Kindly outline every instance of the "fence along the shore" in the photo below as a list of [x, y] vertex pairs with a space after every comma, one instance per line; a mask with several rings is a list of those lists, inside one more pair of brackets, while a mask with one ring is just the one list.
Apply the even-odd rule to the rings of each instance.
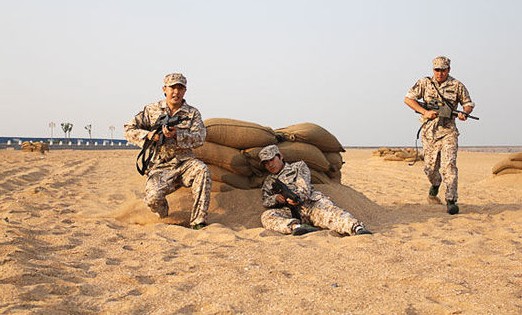
[[103, 140], [97, 141], [81, 140], [68, 140], [70, 141], [62, 140], [57, 141], [51, 140], [47, 141], [39, 140], [34, 141], [32, 140], [12, 139], [14, 140], [7, 140], [4, 146], [9, 147], [21, 147], [24, 142], [35, 143], [44, 143], [48, 144], [50, 148], [77, 147], [125, 147], [134, 148], [134, 145], [125, 140], [117, 141], [119, 140]]

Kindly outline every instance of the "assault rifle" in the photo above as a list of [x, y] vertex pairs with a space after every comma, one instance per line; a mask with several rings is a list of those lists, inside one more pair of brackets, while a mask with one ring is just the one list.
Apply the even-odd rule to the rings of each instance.
[[291, 205], [287, 203], [291, 211], [292, 217], [301, 220], [300, 210], [302, 202], [301, 198], [295, 193], [285, 184], [280, 180], [276, 178], [272, 185], [272, 190], [274, 193], [284, 195], [285, 199], [289, 199], [297, 203], [297, 205]]
[[[156, 151], [157, 145], [163, 145], [165, 140], [162, 128], [164, 126], [168, 128], [177, 126], [182, 122], [190, 119], [189, 117], [169, 116], [166, 113], [160, 116], [152, 127], [153, 135], [151, 138], [154, 139], [155, 135], [159, 135], [160, 137], [159, 141], [150, 140], [146, 138], [142, 149], [138, 155], [137, 159], [136, 164], [137, 169], [140, 175], [144, 175]], [[141, 168], [139, 164], [141, 156]]]
[[464, 114], [467, 118], [476, 119], [474, 120], [479, 120], [479, 118], [475, 116], [473, 116], [463, 111], [457, 110], [452, 108], [444, 102], [441, 101], [437, 99], [433, 99], [428, 102], [429, 103], [422, 102], [418, 102], [420, 106], [427, 110], [432, 110], [437, 112], [441, 118], [451, 118], [452, 115], [457, 115], [460, 113]]
[[[438, 112], [438, 117], [443, 118], [450, 118], [454, 115], [458, 115], [460, 113], [464, 114], [468, 118], [474, 119], [475, 120], [479, 120], [479, 117], [473, 116], [463, 111], [457, 110], [450, 107], [447, 103], [437, 99], [433, 99], [428, 102], [429, 103], [417, 101], [421, 107], [427, 110], [432, 110]], [[421, 126], [418, 130], [417, 135], [415, 142], [416, 155], [415, 160], [411, 163], [408, 164], [411, 166], [413, 166], [417, 160], [418, 156], [418, 151], [417, 140], [419, 139], [420, 133], [422, 129], [427, 122], [426, 120]]]
[[155, 132], [156, 135], [157, 133], [160, 137], [160, 140], [157, 142], [161, 145], [164, 141], [164, 135], [162, 129], [163, 126], [168, 127], [166, 128], [174, 127], [183, 122], [190, 119], [189, 117], [185, 117], [173, 116], [171, 117], [166, 114], [160, 116], [155, 124], [152, 128]]

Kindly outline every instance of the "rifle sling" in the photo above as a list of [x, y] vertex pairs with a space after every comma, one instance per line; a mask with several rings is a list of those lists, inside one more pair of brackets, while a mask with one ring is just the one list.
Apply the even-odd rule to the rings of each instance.
[[[457, 110], [451, 104], [441, 93], [431, 78], [432, 77], [426, 77], [430, 82], [441, 98], [444, 103], [452, 109], [452, 111], [453, 111]], [[415, 143], [416, 156], [414, 161], [408, 164], [409, 166], [413, 166], [416, 162], [418, 157], [418, 147], [417, 142], [419, 139], [422, 128], [426, 125], [427, 121], [425, 121], [420, 127], [417, 132]]]
[[445, 98], [444, 97], [439, 90], [435, 84], [430, 77], [426, 77], [430, 82], [441, 98], [443, 102], [453, 110], [453, 111], [457, 109], [458, 108], [454, 108], [452, 104]]
[[415, 145], [415, 149], [416, 153], [414, 161], [409, 163], [408, 165], [411, 166], [413, 166], [416, 162], [418, 158], [419, 151], [418, 149], [418, 145], [417, 143], [419, 139], [422, 128], [425, 126], [428, 121], [425, 121], [420, 127], [417, 132], [416, 136]]
[[[158, 143], [145, 137], [145, 141], [142, 149], [137, 157], [136, 164], [137, 170], [139, 174], [143, 176], [148, 168], [149, 165], [155, 153], [157, 145]], [[153, 126], [154, 133], [152, 138], [161, 131], [162, 125], [161, 123], [165, 116], [165, 114], [159, 116]], [[160, 143], [163, 143], [164, 138], [162, 133], [160, 136]], [[141, 169], [138, 163], [140, 160], [141, 156], [141, 164], [142, 166]], [[145, 155], [148, 150], [148, 156]]]
[[[144, 175], [154, 155], [156, 146], [156, 142], [152, 141], [153, 140], [146, 139], [142, 149], [138, 155], [137, 158], [136, 163], [137, 171], [138, 171], [140, 175]], [[141, 157], [141, 163], [142, 167], [140, 169], [139, 162]], [[148, 154], [146, 154], [147, 152], [148, 150]]]

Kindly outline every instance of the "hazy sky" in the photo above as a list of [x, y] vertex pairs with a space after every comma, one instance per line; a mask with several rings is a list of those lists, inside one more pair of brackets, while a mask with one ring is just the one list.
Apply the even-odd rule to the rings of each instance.
[[109, 125], [116, 126], [115, 138], [123, 138], [123, 125], [146, 104], [164, 98], [161, 89], [163, 76], [170, 72], [183, 72], [188, 78], [186, 101], [200, 110], [204, 119], [222, 117], [255, 122], [275, 129], [302, 122], [314, 122], [326, 128], [346, 146], [413, 146], [419, 118], [402, 102], [407, 90], [422, 76], [431, 75], [431, 60], [438, 55], [447, 55], [452, 61], [451, 75], [464, 82], [477, 106], [474, 112], [481, 121], [458, 122], [461, 145], [522, 145], [522, 102], [517, 94], [522, 88], [522, 0], [404, 1], [400, 0], [320, 1], [292, 0], [146, 1], [1, 0], [0, 5], [0, 103], [1, 109], [0, 136], [50, 136], [49, 122], [56, 122], [55, 136], [63, 136], [59, 123], [73, 122], [72, 137], [89, 137], [84, 125], [93, 124], [93, 137], [110, 137]]

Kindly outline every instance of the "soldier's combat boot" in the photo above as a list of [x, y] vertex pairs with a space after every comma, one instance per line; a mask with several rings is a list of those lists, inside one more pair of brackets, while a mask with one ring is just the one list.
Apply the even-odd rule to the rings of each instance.
[[354, 229], [354, 235], [365, 235], [374, 234], [370, 231], [368, 230], [363, 226], [361, 225], [357, 225]]
[[434, 197], [438, 195], [440, 185], [438, 186], [432, 185], [430, 188], [429, 192], [429, 196], [433, 196]]
[[298, 224], [293, 228], [292, 233], [292, 235], [296, 236], [305, 234], [317, 231], [319, 230], [318, 228], [305, 224]]
[[454, 215], [459, 213], [459, 209], [458, 205], [457, 205], [455, 200], [447, 200], [447, 211], [450, 215]]
[[195, 230], [199, 230], [202, 229], [207, 226], [207, 223], [203, 222], [202, 223], [196, 224], [191, 226], [191, 229]]
[[169, 217], [168, 216], [168, 209], [158, 209], [160, 210], [151, 209], [152, 212], [157, 214], [161, 220], [162, 219]]
[[438, 194], [440, 185], [434, 186], [436, 185], [432, 185], [429, 190], [428, 198], [428, 202], [431, 204], [440, 204], [442, 203], [438, 196], [437, 196]]

